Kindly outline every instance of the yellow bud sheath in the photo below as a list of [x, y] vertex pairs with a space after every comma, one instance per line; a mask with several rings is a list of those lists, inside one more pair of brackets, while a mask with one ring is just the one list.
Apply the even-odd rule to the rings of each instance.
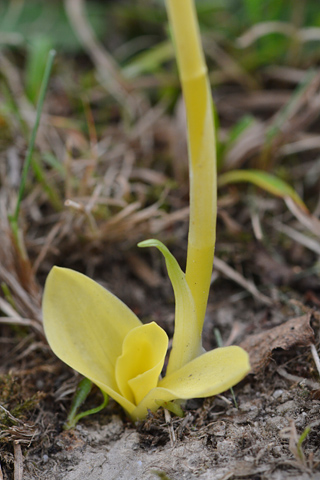
[[188, 128], [188, 138], [190, 173], [190, 218], [186, 275], [186, 279], [194, 299], [199, 332], [201, 336], [210, 285], [215, 242], [217, 201], [216, 160], [216, 145], [211, 93], [206, 66], [201, 45], [194, 3], [192, 0], [167, 0], [166, 2], [174, 39], [176, 52], [186, 109]]

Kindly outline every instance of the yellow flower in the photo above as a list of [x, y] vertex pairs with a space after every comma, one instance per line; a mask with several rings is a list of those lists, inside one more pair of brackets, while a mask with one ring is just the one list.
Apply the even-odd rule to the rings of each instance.
[[161, 379], [160, 375], [162, 371], [168, 346], [168, 337], [164, 330], [155, 323], [143, 324], [127, 306], [107, 290], [86, 276], [69, 269], [54, 267], [47, 278], [43, 301], [43, 316], [45, 332], [51, 348], [60, 359], [89, 379], [120, 404], [134, 421], [146, 417], [148, 410], [154, 411], [167, 402], [178, 399], [186, 399], [212, 396], [222, 392], [239, 382], [250, 370], [248, 355], [240, 347], [234, 346], [216, 349], [205, 353], [200, 349], [201, 341], [196, 334], [197, 328], [193, 300], [183, 272], [170, 252], [157, 240], [149, 240], [139, 245], [144, 246], [155, 246], [161, 250], [164, 255], [176, 298], [176, 327], [166, 376]]

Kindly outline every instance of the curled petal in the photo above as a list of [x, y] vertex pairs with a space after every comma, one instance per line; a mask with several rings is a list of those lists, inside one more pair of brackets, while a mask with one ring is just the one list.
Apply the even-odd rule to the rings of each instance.
[[140, 321], [128, 307], [116, 297], [98, 284], [84, 275], [69, 269], [54, 267], [49, 274], [46, 282], [43, 300], [43, 318], [45, 333], [49, 344], [56, 355], [67, 364], [91, 380], [119, 403], [130, 413], [135, 406], [121, 395], [115, 379], [115, 366], [117, 357], [121, 355], [123, 341], [130, 330], [142, 325]]
[[148, 409], [154, 411], [166, 402], [177, 399], [201, 398], [219, 394], [233, 386], [245, 377], [250, 370], [249, 358], [247, 353], [242, 348], [235, 346], [218, 348], [208, 352], [198, 357], [182, 367], [182, 368], [165, 377], [158, 383], [158, 387], [152, 390], [148, 394], [131, 414], [133, 419], [137, 419], [144, 418]]
[[137, 327], [129, 332], [124, 341], [122, 354], [118, 359], [116, 365], [116, 380], [121, 393], [125, 397], [137, 405], [147, 394], [150, 390], [156, 387], [162, 370], [168, 345], [168, 338], [164, 330], [153, 322], [148, 324]]

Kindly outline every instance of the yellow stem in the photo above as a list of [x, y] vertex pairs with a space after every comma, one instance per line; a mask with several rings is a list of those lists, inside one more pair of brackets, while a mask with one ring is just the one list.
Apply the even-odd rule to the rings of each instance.
[[193, 0], [166, 0], [174, 40], [182, 87], [186, 108], [188, 128], [188, 139], [190, 174], [190, 217], [186, 275], [186, 279], [194, 298], [199, 331], [202, 331], [203, 324], [208, 298], [214, 253], [216, 225], [217, 196], [216, 175], [216, 144], [211, 93], [204, 56], [201, 44], [196, 13]]

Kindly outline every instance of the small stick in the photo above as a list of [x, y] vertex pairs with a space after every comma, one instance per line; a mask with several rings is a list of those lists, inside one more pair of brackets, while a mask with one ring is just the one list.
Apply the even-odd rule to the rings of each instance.
[[14, 480], [23, 480], [23, 457], [21, 447], [18, 441], [14, 441]]
[[172, 447], [173, 447], [176, 441], [176, 439], [173, 427], [172, 425], [170, 412], [166, 409], [164, 407], [164, 410], [165, 420], [168, 426], [169, 432], [170, 442]]
[[320, 377], [320, 361], [318, 353], [314, 344], [311, 344], [311, 351], [316, 367], [318, 371]]
[[303, 384], [314, 390], [320, 390], [320, 383], [312, 380], [288, 373], [284, 368], [279, 367], [277, 370], [277, 373], [284, 378], [292, 382], [299, 384]]

